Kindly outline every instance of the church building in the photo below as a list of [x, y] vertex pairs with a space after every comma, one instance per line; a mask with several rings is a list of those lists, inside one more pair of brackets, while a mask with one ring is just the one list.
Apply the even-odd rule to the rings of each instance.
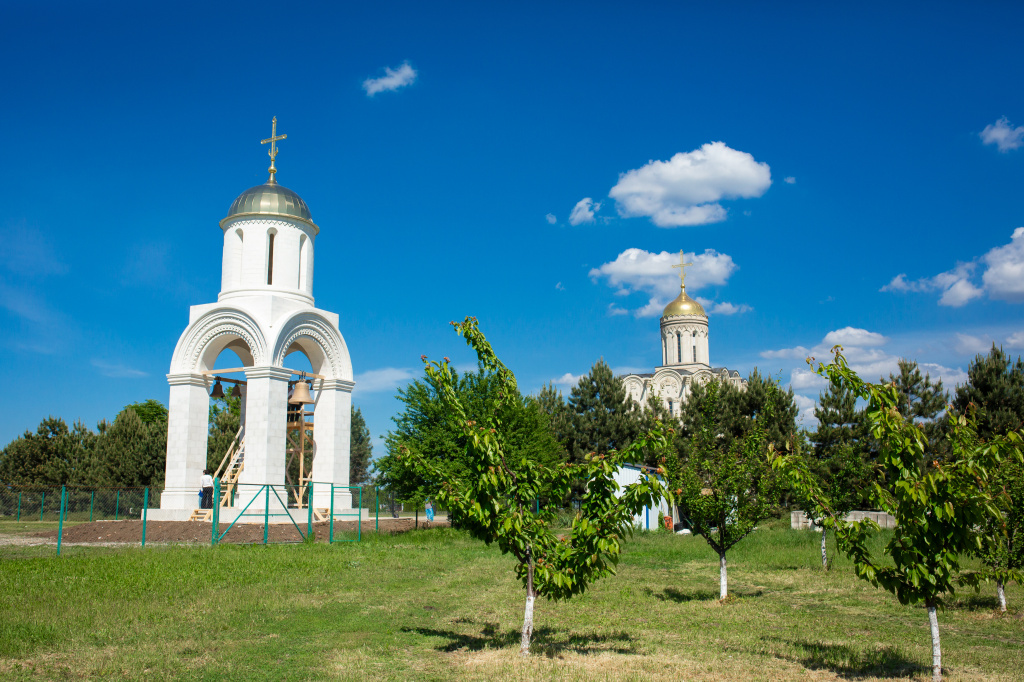
[[711, 365], [709, 347], [709, 323], [707, 314], [701, 304], [686, 293], [684, 268], [693, 263], [684, 263], [683, 252], [680, 251], [680, 264], [672, 265], [680, 270], [680, 295], [666, 306], [660, 320], [662, 364], [652, 373], [626, 375], [621, 377], [628, 396], [644, 408], [652, 395], [660, 399], [671, 415], [678, 416], [693, 383], [703, 384], [713, 379], [742, 388], [746, 388], [747, 382], [737, 371]]

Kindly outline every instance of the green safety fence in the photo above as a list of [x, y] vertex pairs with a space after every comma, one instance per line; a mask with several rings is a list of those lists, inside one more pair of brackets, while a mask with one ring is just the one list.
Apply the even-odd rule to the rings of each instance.
[[[214, 506], [212, 515], [211, 544], [216, 545], [226, 541], [245, 544], [269, 544], [302, 542], [312, 534], [315, 517], [314, 507], [310, 503], [316, 484], [294, 485], [280, 485], [238, 484], [232, 488], [231, 506]], [[215, 478], [213, 500], [220, 500], [222, 496], [221, 481]]]
[[[363, 509], [362, 500], [362, 486], [344, 486], [330, 485], [329, 543], [349, 541], [361, 542]], [[351, 530], [343, 528], [336, 531], [336, 522], [337, 518], [343, 522], [347, 519], [355, 519], [355, 537], [351, 538]]]
[[[56, 542], [56, 554], [60, 555], [65, 542], [84, 543], [113, 542], [145, 545], [149, 509], [159, 506], [159, 490], [145, 487], [102, 488], [18, 486], [0, 484], [0, 531], [27, 539], [21, 545], [30, 544], [38, 537], [40, 545], [47, 546], [51, 536]], [[96, 524], [107, 521], [124, 521], [129, 523], [108, 526], [96, 525], [89, 526], [87, 531], [72, 529], [85, 524]]]

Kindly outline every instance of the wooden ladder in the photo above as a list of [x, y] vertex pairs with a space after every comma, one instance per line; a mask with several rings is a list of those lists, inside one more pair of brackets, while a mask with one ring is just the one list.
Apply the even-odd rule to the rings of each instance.
[[[232, 494], [237, 486], [240, 474], [244, 468], [244, 426], [242, 426], [237, 433], [218, 468], [215, 477], [221, 478], [221, 497], [218, 504], [222, 507], [228, 506], [232, 498]], [[188, 521], [213, 522], [213, 509], [195, 509], [191, 515]]]

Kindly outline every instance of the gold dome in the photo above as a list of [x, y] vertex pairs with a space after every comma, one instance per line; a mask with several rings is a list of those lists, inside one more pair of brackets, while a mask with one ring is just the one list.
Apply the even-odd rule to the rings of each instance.
[[681, 289], [679, 296], [668, 304], [665, 308], [662, 317], [667, 317], [687, 315], [697, 315], [707, 317], [706, 313], [702, 306], [698, 302], [687, 295], [684, 288]]

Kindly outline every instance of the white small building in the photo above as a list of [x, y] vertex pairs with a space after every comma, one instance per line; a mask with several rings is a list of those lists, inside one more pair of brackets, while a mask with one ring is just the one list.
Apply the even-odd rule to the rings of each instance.
[[[645, 530], [654, 530], [664, 526], [662, 518], [672, 515], [667, 500], [661, 498], [656, 507], [647, 507], [634, 517], [633, 526]], [[620, 486], [620, 490], [631, 484], [640, 482], [645, 472], [654, 476], [654, 470], [650, 467], [628, 464], [619, 468], [614, 475], [615, 482]]]
[[[224, 504], [249, 505], [250, 511], [263, 509], [268, 505], [253, 492], [266, 485], [285, 486], [288, 450], [296, 429], [288, 414], [290, 389], [313, 377], [315, 431], [306, 423], [299, 431], [313, 433], [311, 470], [305, 480], [345, 486], [349, 484], [350, 411], [353, 371], [348, 349], [338, 326], [339, 315], [315, 307], [313, 293], [314, 245], [320, 232], [306, 203], [293, 191], [278, 184], [275, 178], [276, 136], [276, 117], [271, 139], [269, 181], [240, 193], [219, 225], [222, 232], [222, 284], [216, 302], [190, 307], [188, 325], [177, 342], [167, 377], [170, 388], [165, 488], [158, 509], [150, 512], [149, 519], [186, 520], [199, 505], [197, 492], [206, 463], [211, 388], [229, 380], [242, 396], [242, 428], [222, 466], [237, 491], [224, 492]], [[313, 499], [300, 502], [319, 508], [331, 507], [331, 487], [322, 485], [313, 489]], [[288, 368], [290, 354], [304, 354], [313, 372], [300, 374]], [[244, 366], [214, 370], [218, 357], [230, 349]], [[334, 507], [351, 507], [350, 496], [347, 491], [333, 497]]]

